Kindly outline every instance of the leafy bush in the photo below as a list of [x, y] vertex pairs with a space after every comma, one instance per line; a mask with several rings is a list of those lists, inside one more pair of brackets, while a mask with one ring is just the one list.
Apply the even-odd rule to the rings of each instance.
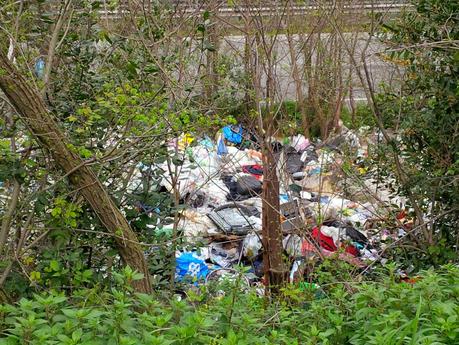
[[354, 115], [351, 110], [347, 107], [343, 107], [341, 114], [341, 119], [345, 126], [351, 129], [358, 129], [364, 126], [368, 126], [372, 128], [376, 127], [376, 123], [373, 115], [369, 106], [365, 103], [357, 103], [355, 109]]
[[[457, 78], [459, 70], [459, 55], [454, 44], [459, 38], [459, 6], [457, 1], [422, 0], [414, 2], [416, 11], [410, 11], [390, 24], [384, 25], [385, 43], [391, 48], [385, 56], [386, 60], [402, 67], [403, 75], [398, 86], [386, 87], [376, 100], [386, 124], [397, 131], [397, 135], [390, 144], [391, 151], [401, 157], [405, 179], [399, 181], [404, 194], [415, 200], [424, 217], [417, 214], [418, 224], [427, 220], [427, 225], [416, 238], [420, 251], [410, 251], [410, 260], [416, 265], [436, 265], [454, 260], [457, 256], [457, 231], [459, 223], [459, 212], [457, 206], [459, 202], [459, 135], [458, 131], [459, 113]], [[386, 161], [388, 170], [396, 171], [393, 156], [382, 152], [379, 164], [381, 168]]]
[[15, 305], [4, 305], [0, 307], [0, 330], [3, 337], [0, 344], [219, 344], [422, 344], [457, 344], [459, 337], [459, 267], [449, 265], [437, 270], [424, 271], [410, 283], [395, 281], [392, 268], [381, 275], [380, 281], [355, 284], [334, 284], [324, 288], [324, 297], [318, 299], [296, 288], [296, 297], [293, 303], [289, 293], [269, 302], [252, 291], [241, 293], [238, 279], [226, 283], [226, 295], [215, 297], [205, 285], [188, 291], [186, 300], [133, 293], [130, 287], [131, 280], [140, 276], [128, 268], [114, 276], [119, 283], [109, 292], [102, 292], [95, 289], [75, 291], [71, 298], [56, 293], [36, 294], [33, 299], [22, 299]]

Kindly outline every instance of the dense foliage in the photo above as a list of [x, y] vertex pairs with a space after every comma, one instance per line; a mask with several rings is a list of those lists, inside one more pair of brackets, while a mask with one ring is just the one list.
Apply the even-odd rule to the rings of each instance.
[[[393, 268], [374, 281], [349, 285], [338, 283], [325, 287], [322, 293], [290, 287], [283, 291], [283, 297], [276, 302], [270, 303], [252, 291], [240, 294], [239, 279], [223, 282], [218, 297], [212, 293], [213, 286], [202, 287], [188, 291], [187, 300], [169, 299], [159, 296], [133, 294], [129, 287], [130, 280], [138, 278], [130, 269], [115, 275], [117, 283], [111, 290], [103, 292], [95, 288], [76, 290], [71, 296], [50, 292], [36, 294], [30, 299], [22, 298], [15, 306], [5, 305], [0, 307], [0, 330], [4, 338], [0, 340], [1, 344], [124, 344], [276, 344], [457, 344], [459, 335], [459, 269], [454, 266], [446, 266], [437, 271], [424, 271], [411, 282], [400, 282], [395, 280]], [[221, 291], [227, 291], [222, 297]]]
[[[459, 60], [456, 43], [459, 38], [459, 3], [455, 1], [422, 0], [415, 2], [416, 11], [410, 11], [390, 24], [384, 25], [385, 43], [389, 45], [388, 59], [403, 67], [404, 73], [399, 86], [388, 87], [377, 98], [386, 125], [397, 134], [390, 145], [395, 149], [395, 154], [401, 156], [405, 181], [400, 181], [403, 194], [412, 196], [426, 217], [421, 221], [426, 223], [427, 231], [419, 232], [418, 238], [422, 243], [421, 250], [413, 257], [413, 261], [428, 263], [439, 263], [454, 259], [457, 254], [457, 240], [459, 224], [459, 179], [459, 134], [458, 130], [459, 116], [459, 90], [458, 86]], [[389, 162], [388, 170], [397, 171], [393, 160], [387, 158], [393, 156], [384, 151], [384, 158], [377, 163]]]
[[[140, 20], [136, 24], [144, 42], [122, 35], [115, 27], [108, 31], [100, 26], [99, 2], [83, 1], [73, 3], [74, 9], [67, 14], [68, 28], [61, 37], [50, 74], [51, 81], [44, 96], [47, 106], [71, 139], [70, 149], [91, 165], [124, 214], [141, 241], [154, 248], [148, 257], [151, 272], [155, 277], [155, 286], [168, 283], [173, 265], [174, 247], [169, 245], [148, 226], [173, 220], [179, 209], [168, 191], [161, 190], [160, 184], [164, 171], [157, 167], [160, 163], [179, 161], [181, 156], [168, 153], [166, 143], [186, 130], [198, 133], [220, 127], [222, 123], [230, 123], [233, 118], [207, 117], [199, 109], [200, 100], [182, 85], [166, 85], [165, 80], [181, 66], [189, 66], [201, 58], [208, 49], [200, 45], [207, 37], [205, 26], [200, 28], [192, 46], [184, 53], [185, 46], [173, 38], [157, 43], [172, 24], [166, 19], [173, 10], [166, 5], [151, 14], [153, 19], [162, 24], [154, 28]], [[1, 216], [0, 223], [6, 225], [6, 231], [14, 232], [19, 241], [10, 241], [0, 251], [0, 270], [6, 274], [1, 285], [13, 299], [30, 293], [38, 287], [66, 286], [69, 292], [83, 284], [105, 284], [104, 275], [112, 269], [121, 267], [121, 262], [114, 245], [113, 237], [109, 236], [89, 206], [78, 194], [73, 192], [71, 184], [37, 142], [10, 107], [2, 103], [2, 116], [0, 121], [0, 193], [3, 197], [15, 186], [17, 191], [16, 207], [12, 208], [12, 215], [7, 224], [2, 215], [13, 203], [7, 198], [0, 199]], [[55, 28], [57, 18], [53, 17], [50, 2], [34, 2], [26, 5], [0, 7], [0, 19], [10, 31], [15, 31], [15, 23], [19, 23], [17, 38], [26, 48], [22, 52], [18, 43], [12, 45], [17, 68], [27, 75], [38, 89], [43, 87], [43, 70], [37, 70], [37, 62], [44, 61], [42, 51], [48, 49], [48, 38]], [[9, 40], [1, 40], [1, 50], [8, 51]], [[145, 41], [159, 46], [153, 51], [144, 46]], [[179, 100], [171, 97], [180, 91], [182, 96]], [[120, 19], [120, 26], [131, 19]], [[24, 248], [39, 237], [32, 247]]]

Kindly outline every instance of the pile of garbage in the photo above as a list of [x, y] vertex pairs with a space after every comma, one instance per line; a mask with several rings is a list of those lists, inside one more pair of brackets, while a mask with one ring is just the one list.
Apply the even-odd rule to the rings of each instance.
[[[283, 236], [283, 249], [291, 260], [290, 281], [302, 281], [307, 263], [329, 257], [344, 260], [358, 268], [364, 268], [373, 263], [386, 260], [380, 255], [386, 244], [404, 235], [407, 224], [402, 224], [400, 216], [391, 214], [386, 202], [404, 204], [402, 199], [390, 200], [390, 195], [379, 188], [375, 188], [371, 176], [366, 176], [362, 162], [368, 151], [368, 140], [362, 140], [353, 132], [343, 127], [342, 131], [325, 142], [311, 141], [301, 135], [274, 140], [272, 148], [277, 160], [277, 172], [280, 184], [280, 207], [279, 214]], [[188, 133], [168, 143], [168, 152], [181, 160], [164, 162], [160, 167], [163, 171], [161, 185], [170, 192], [179, 194], [181, 200], [187, 207], [182, 211], [176, 228], [188, 247], [194, 246], [193, 250], [181, 250], [176, 253], [176, 277], [178, 281], [207, 279], [219, 270], [231, 270], [237, 265], [248, 266], [247, 280], [251, 283], [260, 282], [263, 274], [262, 251], [262, 219], [263, 159], [260, 146], [255, 135], [241, 126], [230, 125], [223, 128], [215, 138], [195, 138]], [[355, 158], [351, 168], [359, 178], [358, 190], [353, 201], [345, 197], [344, 190], [357, 185], [355, 181], [343, 174], [343, 151], [352, 152]], [[379, 225], [390, 216], [401, 227], [396, 231]], [[174, 224], [160, 224], [157, 229], [172, 228]]]

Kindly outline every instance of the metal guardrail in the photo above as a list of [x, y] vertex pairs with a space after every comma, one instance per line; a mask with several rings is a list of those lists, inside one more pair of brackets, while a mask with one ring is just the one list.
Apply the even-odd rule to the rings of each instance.
[[[228, 18], [240, 16], [243, 13], [249, 16], [259, 16], [268, 17], [278, 15], [286, 10], [286, 6], [285, 1], [269, 1], [263, 2], [263, 6], [247, 5], [246, 1], [243, 5], [239, 4], [233, 6], [229, 6], [227, 1], [212, 1], [204, 3], [200, 2], [196, 4], [188, 2], [177, 1], [175, 2], [163, 2], [170, 4], [172, 9], [177, 13], [177, 17], [187, 14], [194, 15], [210, 11], [219, 16]], [[290, 15], [296, 16], [303, 15], [315, 11], [336, 9], [345, 14], [354, 13], [369, 13], [373, 12], [386, 13], [397, 13], [406, 8], [412, 7], [409, 1], [405, 0], [376, 0], [370, 1], [345, 1], [349, 4], [344, 3], [336, 4], [336, 1], [305, 1], [305, 5], [289, 5], [288, 10]], [[115, 10], [99, 10], [99, 14], [115, 19], [119, 18], [132, 12], [130, 6], [122, 4]], [[149, 7], [143, 3], [142, 7], [133, 6], [138, 12]], [[152, 0], [151, 4], [155, 3]]]
[[[284, 0], [251, 0], [236, 0], [232, 1], [226, 0], [210, 0], [206, 1], [198, 0], [174, 0], [170, 1], [160, 0], [153, 0], [149, 1], [139, 0], [123, 0], [119, 1], [119, 8], [130, 6], [127, 4], [136, 4], [145, 7], [157, 5], [169, 5], [177, 7], [186, 7], [191, 8], [211, 6], [217, 6], [221, 8], [250, 7], [273, 7], [284, 6], [289, 2]], [[303, 1], [291, 1], [291, 4], [298, 6], [314, 6], [325, 5], [342, 6], [340, 5], [348, 6], [388, 4], [409, 4], [410, 0], [329, 0], [305, 0]]]
[[[274, 16], [284, 11], [288, 8], [290, 15], [300, 15], [315, 11], [336, 9], [346, 13], [390, 12], [389, 13], [400, 12], [403, 8], [412, 7], [409, 0], [328, 0], [309, 0], [292, 2], [289, 4], [284, 0], [271, 0], [261, 1], [257, 0], [253, 1], [247, 0], [240, 1], [218, 0], [210, 0], [206, 1], [198, 0], [174, 0], [170, 1], [164, 0], [120, 0], [115, 9], [111, 8], [103, 1], [93, 2], [99, 4], [97, 12], [104, 16], [115, 19], [132, 12], [132, 10], [139, 12], [146, 10], [147, 11], [157, 6], [161, 6], [171, 9], [180, 15], [204, 13], [206, 11], [211, 11], [221, 17], [232, 17], [237, 16], [243, 13], [250, 16]], [[51, 15], [54, 11], [57, 14], [62, 3], [62, 0], [49, 0], [45, 2]], [[84, 11], [83, 7], [79, 11]], [[74, 4], [78, 4], [78, 0]]]
[[[203, 11], [211, 9], [221, 14], [234, 15], [241, 12], [251, 12], [259, 14], [276, 12], [281, 11], [288, 7], [291, 10], [301, 12], [323, 9], [340, 9], [346, 11], [351, 10], [356, 11], [361, 10], [365, 11], [390, 9], [397, 10], [411, 6], [409, 0], [367, 0], [355, 1], [351, 0], [338, 2], [336, 0], [320, 1], [308, 0], [310, 1], [299, 1], [289, 4], [285, 1], [235, 1], [231, 3], [234, 5], [229, 5], [230, 1], [226, 0], [202, 1], [183, 1], [177, 0], [175, 1], [158, 1], [142, 2], [142, 7], [147, 8], [159, 3], [165, 6], [169, 5], [173, 8], [192, 13], [198, 11]], [[128, 2], [120, 4], [118, 9], [112, 12], [129, 11], [130, 7], [127, 3], [136, 4], [129, 0], [124, 0]]]

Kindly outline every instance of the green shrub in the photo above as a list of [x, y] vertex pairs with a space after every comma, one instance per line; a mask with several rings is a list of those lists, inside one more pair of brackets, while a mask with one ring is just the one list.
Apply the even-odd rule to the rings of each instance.
[[270, 302], [256, 295], [255, 291], [241, 292], [238, 279], [226, 283], [225, 296], [214, 297], [205, 286], [188, 291], [186, 300], [133, 293], [129, 286], [129, 280], [139, 278], [129, 269], [115, 276], [119, 283], [108, 293], [91, 289], [77, 291], [70, 297], [54, 293], [37, 294], [31, 299], [22, 299], [14, 305], [0, 305], [0, 344], [220, 344], [430, 344], [457, 344], [459, 340], [459, 267], [449, 265], [437, 270], [423, 271], [413, 283], [397, 282], [390, 270], [377, 281], [357, 284], [345, 284], [335, 283], [324, 288], [324, 297], [316, 299], [306, 292], [295, 291], [295, 299], [290, 298], [291, 294], [284, 294]]
[[[457, 77], [459, 72], [459, 56], [455, 43], [459, 38], [459, 2], [450, 0], [423, 0], [414, 2], [413, 11], [409, 11], [383, 27], [385, 42], [391, 48], [384, 58], [392, 63], [403, 67], [404, 72], [398, 85], [386, 86], [377, 99], [377, 105], [386, 124], [397, 131], [397, 135], [390, 144], [391, 150], [402, 159], [402, 168], [405, 178], [398, 178], [402, 193], [410, 198], [410, 206], [414, 207], [413, 199], [424, 216], [416, 215], [418, 223], [428, 220], [427, 227], [415, 235], [419, 251], [410, 251], [407, 255], [414, 265], [427, 267], [457, 260], [457, 240], [459, 225], [459, 214], [457, 206], [459, 202], [459, 133], [458, 129], [459, 117], [459, 105]], [[395, 171], [394, 166], [393, 154], [387, 155], [384, 151], [380, 156], [379, 167], [388, 162], [388, 170]]]
[[367, 103], [358, 103], [356, 104], [354, 116], [351, 110], [347, 107], [343, 107], [341, 114], [341, 119], [346, 127], [353, 129], [358, 129], [364, 126], [368, 126], [371, 128], [376, 128], [376, 122], [370, 108]]

